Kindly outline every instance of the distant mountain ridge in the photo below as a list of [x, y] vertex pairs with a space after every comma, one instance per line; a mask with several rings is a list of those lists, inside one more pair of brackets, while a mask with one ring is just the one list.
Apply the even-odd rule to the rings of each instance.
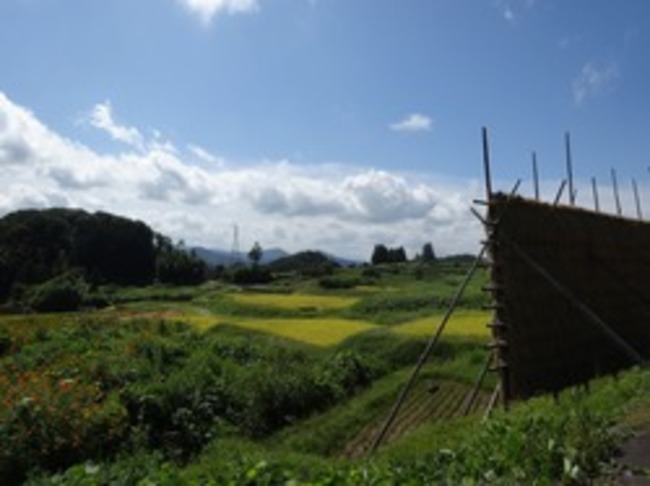
[[[192, 247], [192, 249], [198, 257], [202, 259], [207, 263], [211, 265], [219, 265], [230, 266], [239, 263], [249, 263], [248, 252], [233, 252], [224, 250], [201, 247]], [[264, 249], [260, 264], [266, 264], [289, 255], [289, 253], [279, 248]]]
[[[248, 253], [244, 252], [234, 253], [230, 251], [216, 249], [212, 249], [198, 246], [191, 248], [197, 256], [210, 265], [218, 265], [231, 266], [237, 263], [249, 263]], [[273, 262], [277, 260], [291, 256], [292, 254], [280, 248], [271, 248], [269, 249], [264, 249], [260, 263], [265, 265]], [[325, 252], [319, 252], [342, 266], [356, 265], [363, 262], [350, 259], [338, 257]]]

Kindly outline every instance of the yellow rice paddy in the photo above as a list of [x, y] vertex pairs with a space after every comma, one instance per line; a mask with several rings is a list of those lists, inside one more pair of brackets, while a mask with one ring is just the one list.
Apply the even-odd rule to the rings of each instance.
[[[444, 335], [449, 336], [475, 337], [480, 338], [488, 338], [490, 334], [489, 329], [487, 326], [490, 320], [491, 314], [485, 311], [475, 311], [461, 310], [454, 313], [445, 328]], [[406, 323], [393, 328], [394, 332], [402, 334], [417, 336], [428, 336], [434, 333], [442, 320], [443, 315], [433, 315]]]
[[318, 346], [331, 346], [339, 343], [351, 336], [372, 329], [376, 326], [367, 322], [333, 318], [318, 318], [314, 319], [271, 319], [227, 321], [234, 325], [279, 336], [290, 339]]
[[317, 310], [334, 310], [346, 308], [354, 304], [359, 299], [354, 297], [303, 294], [239, 293], [230, 296], [234, 301], [241, 304], [258, 306], [271, 307], [293, 310], [309, 308], [313, 308]]

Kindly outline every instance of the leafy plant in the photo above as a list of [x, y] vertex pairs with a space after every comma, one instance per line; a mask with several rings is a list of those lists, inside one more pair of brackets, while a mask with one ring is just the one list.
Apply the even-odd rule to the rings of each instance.
[[0, 475], [9, 481], [21, 479], [27, 470], [34, 467], [41, 467], [51, 469], [68, 466], [86, 458], [99, 456], [108, 452], [119, 443], [126, 431], [126, 411], [114, 396], [104, 398], [97, 385], [69, 378], [58, 379], [39, 372], [16, 373], [10, 382], [7, 377], [0, 376], [0, 396], [4, 397], [0, 405]]

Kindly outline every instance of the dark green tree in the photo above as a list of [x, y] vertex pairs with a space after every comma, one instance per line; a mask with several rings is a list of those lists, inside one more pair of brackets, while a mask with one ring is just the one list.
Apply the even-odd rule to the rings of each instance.
[[389, 263], [395, 263], [406, 262], [407, 258], [405, 250], [401, 245], [400, 247], [394, 248], [389, 249]]
[[434, 262], [436, 259], [432, 244], [429, 242], [423, 245], [421, 259], [424, 262]]
[[263, 250], [260, 244], [256, 241], [251, 249], [248, 253], [248, 257], [251, 261], [253, 265], [253, 266], [257, 267], [262, 258], [263, 254]]
[[161, 235], [156, 235], [154, 239], [156, 243], [156, 279], [161, 283], [165, 283], [177, 285], [192, 285], [201, 283], [205, 280], [207, 273], [206, 263], [196, 255], [194, 251], [187, 251], [182, 240], [175, 246], [171, 244], [171, 240]]
[[82, 210], [62, 208], [52, 208], [43, 210], [23, 210], [8, 214], [0, 219], [0, 299], [6, 299], [14, 289], [43, 283], [72, 270], [79, 270], [83, 279], [91, 284], [110, 283], [129, 285], [150, 284], [154, 278], [156, 252], [154, 232], [144, 223], [101, 212], [92, 214]]
[[389, 263], [389, 250], [384, 244], [378, 244], [374, 247], [371, 259], [371, 264], [375, 265], [383, 263]]
[[407, 260], [406, 252], [402, 246], [394, 248], [387, 248], [384, 244], [375, 245], [371, 259], [372, 264], [375, 265], [385, 263], [393, 263], [406, 262]]

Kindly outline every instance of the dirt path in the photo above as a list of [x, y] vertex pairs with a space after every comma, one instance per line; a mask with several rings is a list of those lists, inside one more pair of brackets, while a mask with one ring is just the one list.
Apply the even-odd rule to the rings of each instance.
[[617, 484], [626, 485], [650, 485], [650, 427], [639, 432], [625, 442], [622, 448], [622, 454], [616, 461], [622, 470], [621, 474], [617, 479]]

